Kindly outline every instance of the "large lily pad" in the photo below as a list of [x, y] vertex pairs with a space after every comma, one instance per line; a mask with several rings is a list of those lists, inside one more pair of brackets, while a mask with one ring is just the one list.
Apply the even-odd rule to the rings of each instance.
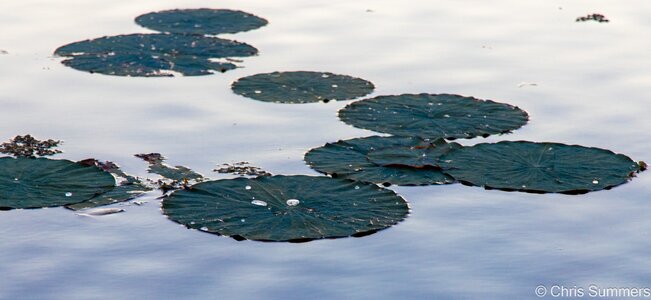
[[506, 142], [480, 144], [470, 147], [463, 147], [450, 152], [441, 158], [441, 165], [444, 171], [463, 183], [490, 188], [512, 191], [519, 191], [543, 193], [548, 192], [575, 194], [606, 189], [625, 183], [642, 168], [627, 156], [603, 149], [555, 143], [538, 143], [522, 141], [512, 142]]
[[316, 239], [366, 235], [389, 227], [403, 220], [409, 212], [407, 203], [392, 191], [383, 189], [375, 185], [325, 177], [300, 176], [263, 176], [252, 179], [240, 178], [205, 182], [194, 185], [189, 189], [177, 191], [164, 199], [162, 204], [163, 212], [172, 220], [188, 227], [208, 232], [232, 237], [239, 240], [245, 239], [265, 241], [304, 241]]
[[194, 35], [168, 34], [131, 34], [105, 37], [77, 42], [60, 47], [54, 51], [56, 55], [67, 57], [62, 63], [78, 70], [109, 75], [128, 76], [173, 76], [174, 72], [189, 76], [207, 75], [217, 72], [223, 72], [236, 68], [234, 63], [215, 61], [215, 59], [223, 58], [252, 56], [257, 54], [257, 49], [245, 43], [217, 38]]
[[445, 94], [405, 94], [394, 96], [381, 96], [352, 103], [339, 111], [339, 117], [343, 122], [356, 127], [401, 136], [411, 136], [434, 139], [439, 138], [468, 138], [498, 134], [507, 133], [520, 127], [527, 123], [528, 119], [527, 113], [517, 107], [502, 103], [457, 95]]
[[[324, 146], [310, 150], [305, 156], [305, 161], [315, 170], [332, 176], [366, 182], [402, 185], [420, 185], [443, 184], [455, 182], [453, 178], [441, 172], [433, 163], [438, 157], [432, 153], [428, 159], [430, 166], [423, 163], [415, 167], [411, 166], [414, 162], [413, 157], [393, 156], [394, 162], [388, 161], [372, 153], [388, 149], [395, 152], [397, 147], [402, 150], [403, 154], [411, 149], [416, 152], [422, 154], [418, 148], [434, 148], [447, 149], [458, 145], [446, 145], [445, 141], [441, 140], [434, 142], [411, 137], [389, 137], [371, 136], [373, 137], [357, 138], [330, 143]], [[440, 155], [446, 151], [441, 151]]]
[[210, 9], [203, 8], [199, 9], [178, 9], [147, 13], [136, 18], [135, 22], [140, 25], [147, 28], [162, 32], [209, 35], [215, 35], [225, 33], [235, 33], [259, 28], [268, 24], [267, 20], [263, 19], [251, 14], [242, 11], [222, 9]]
[[43, 158], [31, 158], [21, 157], [17, 158], [3, 157], [0, 160], [0, 208], [6, 209], [50, 207], [82, 202], [112, 189], [115, 185], [115, 179], [111, 174], [96, 167], [84, 165], [67, 160], [54, 160]]
[[322, 101], [327, 102], [331, 100], [349, 100], [369, 94], [374, 90], [374, 85], [370, 82], [362, 79], [344, 75], [339, 75], [330, 73], [303, 71], [294, 71], [292, 72], [278, 72], [259, 74], [241, 78], [232, 84], [232, 90], [237, 94], [260, 101], [282, 103], [309, 103]]

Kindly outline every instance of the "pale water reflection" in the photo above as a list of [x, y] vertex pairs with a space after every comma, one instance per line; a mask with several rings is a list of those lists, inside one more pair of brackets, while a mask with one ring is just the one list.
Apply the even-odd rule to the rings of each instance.
[[[374, 134], [339, 122], [335, 113], [349, 101], [295, 105], [273, 104], [248, 99], [231, 93], [230, 83], [240, 77], [275, 71], [308, 70], [345, 74], [370, 80], [377, 87], [372, 96], [407, 93], [456, 93], [518, 105], [532, 116], [528, 125], [510, 135], [460, 141], [465, 144], [504, 140], [550, 141], [606, 148], [639, 160], [651, 161], [649, 85], [651, 78], [649, 1], [499, 1], [338, 1], [210, 1], [196, 0], [138, 1], [24, 0], [0, 2], [0, 48], [8, 53], [0, 56], [0, 141], [21, 134], [64, 140], [62, 157], [77, 160], [90, 157], [117, 162], [127, 173], [146, 176], [146, 164], [132, 155], [138, 153], [161, 152], [171, 165], [184, 165], [215, 179], [227, 177], [211, 172], [217, 164], [246, 161], [274, 174], [317, 174], [302, 162], [304, 152], [329, 142]], [[366, 237], [315, 241], [301, 244], [241, 242], [185, 228], [163, 217], [155, 193], [140, 199], [148, 202], [142, 206], [122, 206], [124, 213], [88, 218], [61, 208], [0, 212], [0, 299], [242, 299], [265, 298], [292, 299], [444, 299], [448, 298], [517, 299], [535, 298], [536, 285], [651, 287], [651, 204], [651, 179], [645, 172], [630, 183], [612, 189], [578, 196], [511, 193], [458, 185], [393, 188], [410, 202], [412, 215], [397, 226]], [[170, 78], [128, 78], [88, 74], [65, 67], [51, 54], [57, 47], [71, 42], [108, 35], [151, 32], [134, 24], [133, 18], [149, 11], [198, 7], [227, 8], [247, 11], [267, 19], [270, 24], [257, 30], [225, 36], [256, 46], [261, 55], [244, 59], [244, 68], [213, 76]], [[575, 22], [575, 18], [592, 13], [603, 13], [610, 23]]]

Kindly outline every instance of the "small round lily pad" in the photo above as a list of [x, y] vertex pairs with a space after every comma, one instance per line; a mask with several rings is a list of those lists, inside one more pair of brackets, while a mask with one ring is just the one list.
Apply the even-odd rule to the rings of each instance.
[[[304, 157], [309, 166], [317, 171], [334, 177], [345, 178], [364, 182], [403, 185], [420, 185], [445, 184], [454, 182], [453, 178], [441, 172], [438, 166], [434, 166], [435, 162], [441, 154], [459, 145], [455, 143], [448, 144], [444, 140], [428, 141], [411, 137], [388, 137], [372, 136], [363, 138], [357, 138], [330, 143], [324, 146], [310, 150]], [[440, 153], [436, 154], [432, 152], [430, 156], [419, 162], [414, 162], [413, 154], [404, 154], [411, 150], [422, 157], [422, 149], [435, 147], [441, 149]], [[391, 157], [382, 157], [373, 153], [388, 150], [392, 151], [400, 150], [400, 155], [395, 155]]]
[[194, 185], [189, 189], [176, 191], [164, 199], [162, 204], [163, 212], [172, 220], [188, 227], [211, 233], [232, 237], [239, 240], [282, 241], [298, 242], [324, 238], [335, 238], [351, 236], [363, 236], [395, 225], [406, 217], [409, 211], [407, 203], [392, 191], [381, 188], [375, 185], [328, 177], [298, 176], [263, 176], [252, 179], [243, 178], [209, 181]]
[[284, 103], [300, 103], [327, 102], [333, 100], [348, 100], [367, 95], [374, 90], [374, 86], [371, 82], [355, 77], [324, 72], [296, 71], [290, 72], [278, 72], [258, 74], [241, 78], [236, 81], [232, 84], [232, 90], [237, 94], [253, 99], [267, 102]]
[[193, 34], [206, 35], [215, 35], [225, 33], [234, 33], [246, 31], [259, 28], [268, 24], [267, 20], [261, 18], [246, 12], [236, 10], [200, 8], [202, 9], [176, 9], [149, 13], [139, 16], [135, 20], [136, 23], [143, 27], [162, 32], [171, 33]]
[[405, 94], [393, 96], [381, 96], [352, 103], [339, 111], [339, 117], [343, 122], [356, 127], [401, 136], [410, 136], [435, 139], [440, 138], [454, 139], [459, 138], [470, 138], [495, 134], [507, 133], [526, 124], [528, 120], [528, 114], [517, 107], [488, 100], [482, 100], [470, 97], [448, 94]]
[[253, 56], [257, 54], [257, 49], [247, 44], [235, 41], [196, 35], [164, 34], [130, 34], [105, 37], [72, 43], [61, 47], [55, 50], [56, 55], [67, 57], [62, 63], [67, 66], [83, 71], [108, 75], [153, 77], [166, 76], [173, 76], [176, 72], [186, 76], [208, 75], [218, 72], [224, 72], [238, 67], [230, 62], [214, 61], [221, 58]]
[[42, 158], [33, 158], [21, 157], [17, 158], [3, 157], [0, 160], [0, 208], [8, 209], [52, 207], [82, 202], [108, 191], [115, 187], [115, 179], [111, 174], [100, 169], [95, 166], [87, 166], [67, 160], [57, 160]]
[[625, 183], [641, 170], [640, 166], [627, 156], [603, 149], [555, 143], [538, 143], [523, 141], [506, 141], [497, 143], [484, 143], [469, 147], [463, 147], [449, 152], [441, 158], [441, 166], [445, 172], [449, 174], [462, 183], [489, 188], [511, 191], [519, 191], [539, 193], [551, 192], [556, 193], [578, 194], [610, 188]]

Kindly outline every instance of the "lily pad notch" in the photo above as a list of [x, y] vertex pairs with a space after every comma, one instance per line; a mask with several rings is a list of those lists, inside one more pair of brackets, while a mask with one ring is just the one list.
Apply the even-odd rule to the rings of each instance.
[[173, 221], [201, 231], [231, 237], [237, 240], [249, 240], [283, 242], [304, 242], [317, 239], [365, 236], [395, 225], [407, 217], [409, 210], [407, 202], [392, 191], [381, 188], [376, 185], [340, 179], [299, 175], [289, 176], [276, 175], [253, 178], [241, 178], [207, 181], [194, 185], [189, 189], [176, 191], [163, 199], [162, 205], [163, 213]]
[[342, 75], [325, 72], [299, 71], [291, 71], [287, 72], [277, 72], [257, 74], [241, 78], [234, 82], [231, 87], [234, 93], [252, 99], [267, 102], [296, 104], [303, 103], [326, 102], [338, 100], [349, 100], [364, 96], [372, 93], [374, 89], [374, 85], [370, 82], [366, 80], [346, 75]]

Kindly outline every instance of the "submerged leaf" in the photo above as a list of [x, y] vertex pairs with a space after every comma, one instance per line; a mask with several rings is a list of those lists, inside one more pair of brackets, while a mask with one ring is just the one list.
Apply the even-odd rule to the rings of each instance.
[[356, 127], [401, 136], [410, 136], [435, 139], [440, 138], [470, 138], [495, 134], [507, 133], [526, 124], [528, 120], [528, 114], [517, 107], [502, 103], [457, 95], [445, 94], [404, 94], [396, 96], [381, 96], [352, 103], [339, 111], [339, 117], [343, 122]]
[[163, 212], [172, 220], [188, 227], [208, 232], [232, 237], [239, 240], [245, 239], [265, 241], [306, 241], [316, 239], [366, 235], [395, 225], [406, 217], [409, 211], [407, 203], [392, 191], [383, 189], [375, 185], [325, 177], [300, 176], [263, 176], [252, 179], [240, 178], [205, 182], [194, 185], [189, 189], [177, 191], [164, 199], [162, 204]]
[[236, 68], [233, 63], [214, 61], [220, 58], [252, 56], [257, 54], [257, 49], [247, 44], [218, 38], [193, 35], [171, 34], [130, 34], [98, 38], [72, 43], [56, 49], [55, 54], [60, 56], [69, 57], [61, 63], [79, 70], [109, 75], [128, 76], [173, 76], [173, 71], [187, 76], [207, 75], [217, 72], [223, 72]]
[[21, 157], [17, 158], [3, 157], [0, 160], [0, 209], [35, 208], [59, 206], [82, 202], [113, 189], [115, 185], [115, 179], [111, 174], [93, 166], [84, 165], [67, 160], [54, 160], [43, 158], [29, 158]]
[[268, 24], [267, 20], [263, 19], [251, 14], [242, 11], [222, 9], [210, 9], [203, 8], [199, 9], [178, 9], [147, 13], [136, 18], [135, 22], [140, 25], [147, 28], [162, 32], [191, 34], [214, 35], [225, 33], [235, 33], [259, 28]]
[[[410, 137], [389, 137], [371, 136], [373, 137], [358, 138], [329, 143], [324, 146], [310, 150], [305, 156], [305, 161], [315, 170], [332, 176], [366, 182], [402, 185], [424, 185], [453, 183], [454, 179], [436, 168], [420, 164], [417, 168], [399, 165], [409, 165], [408, 158], [398, 157], [395, 163], [388, 162], [371, 153], [399, 147], [410, 148], [429, 147], [432, 142]], [[446, 149], [457, 145], [441, 146], [446, 142], [441, 140], [433, 143], [442, 149]], [[430, 160], [436, 160], [436, 155], [431, 155]]]
[[538, 143], [522, 141], [513, 142], [505, 141], [504, 142], [479, 144], [471, 147], [463, 147], [450, 152], [441, 158], [441, 165], [444, 171], [463, 183], [490, 188], [512, 191], [521, 191], [539, 193], [550, 192], [576, 194], [606, 189], [625, 183], [642, 168], [627, 156], [603, 149], [553, 143]]
[[322, 101], [326, 102], [332, 100], [349, 100], [369, 94], [375, 89], [371, 82], [362, 79], [344, 75], [339, 75], [330, 73], [301, 71], [294, 71], [292, 72], [278, 72], [259, 74], [241, 78], [232, 84], [232, 90], [237, 94], [260, 101], [282, 103], [309, 103]]

